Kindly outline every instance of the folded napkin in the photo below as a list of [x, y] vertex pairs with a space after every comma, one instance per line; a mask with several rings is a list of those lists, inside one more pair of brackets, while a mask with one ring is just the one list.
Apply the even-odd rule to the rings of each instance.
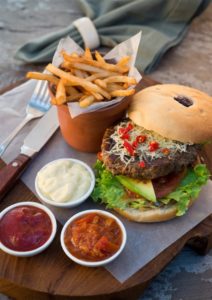
[[[167, 1], [161, 0], [109, 0], [105, 1], [93, 0], [79, 0], [78, 2], [83, 13], [92, 20], [97, 30], [100, 40], [101, 46], [112, 47], [134, 35], [142, 30], [142, 42], [139, 49], [137, 59], [137, 68], [141, 71], [148, 73], [155, 67], [164, 53], [170, 48], [179, 43], [182, 39], [192, 19], [203, 11], [211, 0], [171, 0]], [[35, 39], [22, 46], [16, 53], [15, 58], [30, 63], [38, 63], [51, 61], [58, 43], [61, 38], [69, 35], [72, 38], [81, 46], [83, 46], [83, 41], [79, 32], [75, 26], [72, 24], [61, 30]]]

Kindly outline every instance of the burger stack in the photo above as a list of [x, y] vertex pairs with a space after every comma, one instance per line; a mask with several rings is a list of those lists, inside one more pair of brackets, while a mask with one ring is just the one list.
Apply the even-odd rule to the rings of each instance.
[[131, 220], [139, 222], [161, 222], [184, 214], [198, 196], [202, 186], [206, 184], [210, 174], [201, 156], [201, 150], [204, 144], [212, 140], [212, 98], [204, 93], [189, 87], [171, 84], [165, 84], [149, 87], [132, 96], [127, 118], [107, 129], [103, 138], [102, 145], [95, 168], [97, 177], [96, 184], [92, 197], [96, 201], [104, 202], [108, 208], [112, 208]]

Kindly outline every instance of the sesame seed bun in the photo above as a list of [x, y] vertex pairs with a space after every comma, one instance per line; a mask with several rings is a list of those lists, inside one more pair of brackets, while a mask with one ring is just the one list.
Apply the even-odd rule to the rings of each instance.
[[174, 140], [186, 143], [201, 143], [207, 141], [212, 140], [212, 97], [196, 89], [180, 85], [172, 84], [163, 84], [159, 85], [156, 85], [146, 88], [132, 96], [132, 100], [128, 112], [129, 118], [136, 124], [145, 128], [156, 132], [164, 137]]

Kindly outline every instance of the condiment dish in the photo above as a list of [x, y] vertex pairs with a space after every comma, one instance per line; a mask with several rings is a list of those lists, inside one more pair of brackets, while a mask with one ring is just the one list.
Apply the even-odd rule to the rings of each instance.
[[[61, 159], [55, 160], [45, 165], [37, 174], [35, 181], [35, 186], [36, 192], [38, 195], [41, 201], [42, 201], [53, 206], [67, 208], [75, 207], [85, 201], [89, 197], [93, 190], [95, 183], [95, 176], [91, 167], [82, 161], [77, 159], [67, 158], [63, 158]], [[52, 200], [42, 193], [41, 189], [39, 186], [39, 173], [46, 169], [48, 167], [54, 166], [55, 163], [63, 163], [66, 162], [70, 162], [74, 164], [77, 164], [84, 168], [89, 175], [90, 177], [90, 184], [87, 190], [79, 198], [73, 199], [68, 200], [70, 201], [60, 202], [55, 199], [55, 201]], [[76, 185], [76, 181], [75, 183], [76, 187], [74, 187], [80, 189], [80, 186]], [[60, 183], [60, 178], [58, 174], [58, 183]], [[70, 187], [73, 183], [70, 180]]]
[[[97, 267], [108, 264], [118, 257], [123, 250], [126, 244], [127, 236], [125, 228], [123, 224], [116, 216], [109, 212], [103, 210], [93, 209], [91, 210], [86, 210], [78, 213], [72, 216], [65, 224], [61, 232], [60, 240], [62, 248], [65, 253], [70, 259], [79, 264], [84, 266], [91, 267]], [[122, 236], [122, 238], [120, 246], [118, 250], [111, 256], [105, 259], [96, 261], [92, 261], [79, 258], [73, 255], [68, 249], [65, 243], [65, 237], [68, 226], [73, 222], [81, 217], [94, 213], [105, 216], [105, 217], [114, 219], [116, 223], [120, 229]]]
[[43, 251], [50, 245], [54, 238], [57, 230], [57, 223], [54, 215], [51, 211], [50, 209], [43, 205], [35, 202], [21, 202], [14, 204], [4, 209], [0, 214], [0, 224], [1, 226], [1, 221], [6, 214], [10, 212], [10, 211], [23, 206], [31, 208], [29, 207], [37, 208], [45, 213], [49, 218], [52, 226], [51, 227], [51, 232], [47, 240], [40, 246], [39, 247], [32, 250], [24, 251], [15, 250], [11, 249], [2, 243], [0, 234], [0, 249], [5, 252], [11, 255], [21, 257], [28, 257], [33, 256]]

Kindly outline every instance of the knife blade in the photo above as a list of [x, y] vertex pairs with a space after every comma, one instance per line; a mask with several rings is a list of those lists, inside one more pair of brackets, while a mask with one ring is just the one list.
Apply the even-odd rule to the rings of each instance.
[[56, 107], [54, 106], [48, 111], [26, 137], [24, 140], [24, 143], [21, 148], [21, 153], [31, 157], [35, 154], [40, 151], [40, 150], [45, 144], [49, 139], [58, 127], [59, 126]]
[[40, 150], [46, 143], [50, 138], [59, 126], [56, 107], [52, 107], [38, 122], [34, 128], [30, 132], [25, 139], [23, 144], [21, 148], [20, 154], [12, 161], [7, 165], [3, 167], [0, 171], [0, 201], [14, 184], [20, 176], [33, 156], [40, 151]]

